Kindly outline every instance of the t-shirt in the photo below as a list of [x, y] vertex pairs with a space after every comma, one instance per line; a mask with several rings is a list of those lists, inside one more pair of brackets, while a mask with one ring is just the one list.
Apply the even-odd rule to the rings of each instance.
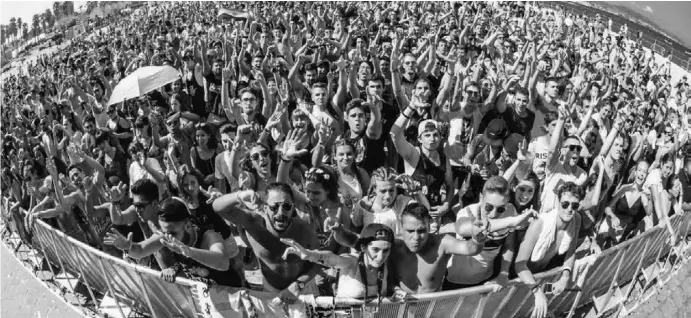
[[214, 110], [217, 106], [221, 104], [222, 81], [220, 77], [218, 77], [211, 72], [204, 77], [208, 84], [207, 104], [210, 106], [210, 110]]
[[228, 193], [236, 191], [238, 188], [238, 182], [236, 178], [230, 173], [230, 165], [233, 163], [230, 159], [230, 152], [225, 151], [215, 157], [215, 179], [225, 179], [230, 185], [231, 189], [229, 189]]
[[[489, 240], [478, 255], [470, 256], [455, 255], [451, 257], [447, 266], [447, 275], [446, 279], [453, 283], [470, 285], [477, 284], [490, 278], [494, 273], [494, 260], [499, 254], [503, 245], [506, 236], [511, 231], [503, 231], [503, 233], [497, 233], [495, 237]], [[471, 217], [477, 218], [480, 214], [481, 205], [477, 203], [468, 206], [460, 210], [457, 214], [457, 219]], [[502, 218], [517, 216], [516, 208], [510, 203], [506, 205], [506, 211], [499, 216]], [[456, 234], [457, 239], [464, 239], [460, 235]]]
[[534, 139], [530, 143], [528, 147], [529, 152], [534, 153], [534, 158], [532, 167], [533, 171], [544, 170], [547, 162], [549, 150], [550, 135], [544, 135]]
[[510, 132], [525, 136], [531, 131], [535, 120], [535, 113], [528, 109], [526, 109], [527, 115], [526, 117], [522, 117], [516, 112], [514, 108], [509, 106], [503, 113], [499, 113], [496, 108], [488, 111], [482, 119], [478, 129], [478, 133], [482, 134], [491, 120], [497, 118], [501, 118], [505, 121]]
[[564, 163], [557, 163], [553, 170], [547, 172], [541, 199], [542, 204], [540, 213], [543, 213], [558, 208], [559, 203], [558, 192], [562, 185], [568, 182], [573, 182], [578, 185], [582, 186], [585, 182], [587, 178], [587, 173], [579, 167], [575, 167], [575, 174], [568, 173], [564, 167]]
[[[157, 182], [150, 173], [137, 162], [132, 162], [129, 167], [128, 173], [130, 181], [130, 189], [135, 182], [141, 179], [147, 179], [152, 181]], [[147, 158], [146, 162], [153, 170], [157, 171], [161, 174], [165, 174], [159, 163], [155, 158]], [[159, 185], [159, 197], [162, 198], [165, 192], [165, 187]]]

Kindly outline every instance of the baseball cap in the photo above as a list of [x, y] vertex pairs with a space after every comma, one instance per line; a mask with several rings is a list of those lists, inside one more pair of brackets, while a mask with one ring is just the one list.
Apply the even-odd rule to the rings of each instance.
[[174, 198], [169, 198], [162, 202], [159, 210], [157, 214], [159, 219], [165, 222], [178, 222], [183, 221], [188, 219], [190, 214], [186, 206], [181, 199]]
[[494, 140], [502, 140], [506, 138], [508, 134], [508, 128], [506, 122], [502, 119], [494, 118], [496, 119], [491, 120], [486, 128], [484, 133], [489, 139]]
[[427, 119], [419, 123], [418, 128], [418, 136], [419, 136], [426, 132], [430, 131], [439, 130], [439, 125], [436, 121], [431, 119]]
[[358, 240], [356, 246], [363, 244], [367, 244], [373, 241], [385, 241], [393, 244], [394, 240], [394, 234], [392, 230], [387, 226], [383, 224], [377, 223], [371, 223], [365, 227], [362, 231]]

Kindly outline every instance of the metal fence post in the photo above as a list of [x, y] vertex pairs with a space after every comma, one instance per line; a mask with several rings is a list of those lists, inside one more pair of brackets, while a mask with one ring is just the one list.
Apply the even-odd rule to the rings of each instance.
[[127, 317], [124, 313], [121, 307], [117, 296], [113, 289], [111, 284], [109, 275], [105, 272], [105, 268], [103, 264], [103, 259], [99, 257], [98, 261], [102, 274], [105, 279], [108, 289], [111, 294], [122, 317]]

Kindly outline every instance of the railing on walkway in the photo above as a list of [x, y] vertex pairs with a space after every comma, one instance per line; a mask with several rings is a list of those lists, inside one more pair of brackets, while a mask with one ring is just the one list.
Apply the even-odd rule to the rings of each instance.
[[[87, 287], [91, 298], [97, 304], [94, 293], [108, 294], [119, 302], [141, 313], [156, 317], [233, 317], [245, 314], [245, 309], [226, 305], [238, 290], [213, 286], [210, 292], [203, 283], [178, 278], [174, 284], [161, 280], [159, 272], [133, 264], [106, 254], [67, 236], [38, 219], [32, 227], [32, 246], [54, 264], [72, 274]], [[669, 236], [667, 229], [660, 225], [624, 243], [607, 250], [596, 256], [589, 256], [577, 261], [574, 276], [580, 288], [574, 288], [557, 296], [549, 296], [549, 310], [556, 313], [572, 312], [576, 308], [591, 302], [595, 298], [609, 294], [618, 287], [638, 278], [644, 269], [655, 263], [670, 251]], [[502, 291], [494, 293], [489, 287], [481, 286], [459, 290], [416, 295], [415, 299], [403, 304], [384, 301], [379, 306], [371, 302], [365, 310], [369, 312], [377, 311], [376, 317], [472, 317], [476, 318], [519, 317], [529, 316], [533, 306], [533, 299], [528, 287], [518, 280], [514, 280]], [[306, 302], [315, 307], [344, 309], [351, 318], [364, 316], [362, 301], [351, 299], [320, 297], [312, 299]], [[685, 238], [691, 225], [691, 214], [672, 217], [674, 230]], [[539, 283], [554, 282], [561, 270], [555, 269], [548, 272], [537, 274], [536, 279]], [[23, 219], [15, 213], [13, 223], [23, 227]], [[260, 311], [268, 310], [269, 304], [259, 305], [254, 308]], [[3, 198], [3, 212], [7, 213], [10, 204]], [[221, 295], [212, 300], [210, 294]], [[281, 316], [273, 312], [272, 317]]]

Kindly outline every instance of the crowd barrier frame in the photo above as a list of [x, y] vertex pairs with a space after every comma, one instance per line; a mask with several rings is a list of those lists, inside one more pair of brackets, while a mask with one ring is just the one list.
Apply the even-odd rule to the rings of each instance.
[[[206, 284], [178, 277], [175, 283], [168, 283], [161, 279], [158, 271], [130, 263], [102, 252], [64, 234], [39, 219], [31, 227], [31, 245], [39, 252], [53, 264], [77, 277], [80, 282], [85, 284], [93, 301], [97, 304], [94, 293], [107, 294], [118, 302], [138, 312], [155, 317], [211, 317], [213, 312], [218, 312], [209, 298], [209, 289]], [[525, 317], [530, 315], [533, 305], [533, 298], [528, 286], [515, 278], [500, 292], [492, 292], [492, 287], [484, 286], [416, 295], [405, 303], [396, 303], [385, 300], [378, 306], [370, 302], [365, 310], [362, 300], [327, 297], [305, 298], [306, 305], [321, 308], [336, 308], [348, 312], [350, 317], [364, 317], [364, 311], [376, 312], [375, 317], [467, 317], [480, 318]], [[669, 231], [661, 224], [634, 238], [604, 251], [598, 255], [590, 255], [576, 261], [572, 287], [559, 295], [548, 295], [550, 312], [572, 315], [575, 308], [583, 306], [604, 295], [604, 302], [609, 303], [614, 290], [629, 283], [634, 283], [643, 269], [653, 265], [670, 252], [672, 247], [669, 243]], [[676, 233], [685, 239], [691, 226], [691, 214], [672, 216], [671, 221]], [[538, 283], [555, 282], [562, 271], [559, 267], [547, 272], [536, 274], [535, 278]], [[20, 214], [8, 214], [10, 203], [3, 197], [3, 214], [11, 216], [10, 225], [25, 226]], [[686, 242], [683, 238], [676, 247], [685, 246]], [[218, 292], [225, 289], [218, 287], [210, 287]]]

